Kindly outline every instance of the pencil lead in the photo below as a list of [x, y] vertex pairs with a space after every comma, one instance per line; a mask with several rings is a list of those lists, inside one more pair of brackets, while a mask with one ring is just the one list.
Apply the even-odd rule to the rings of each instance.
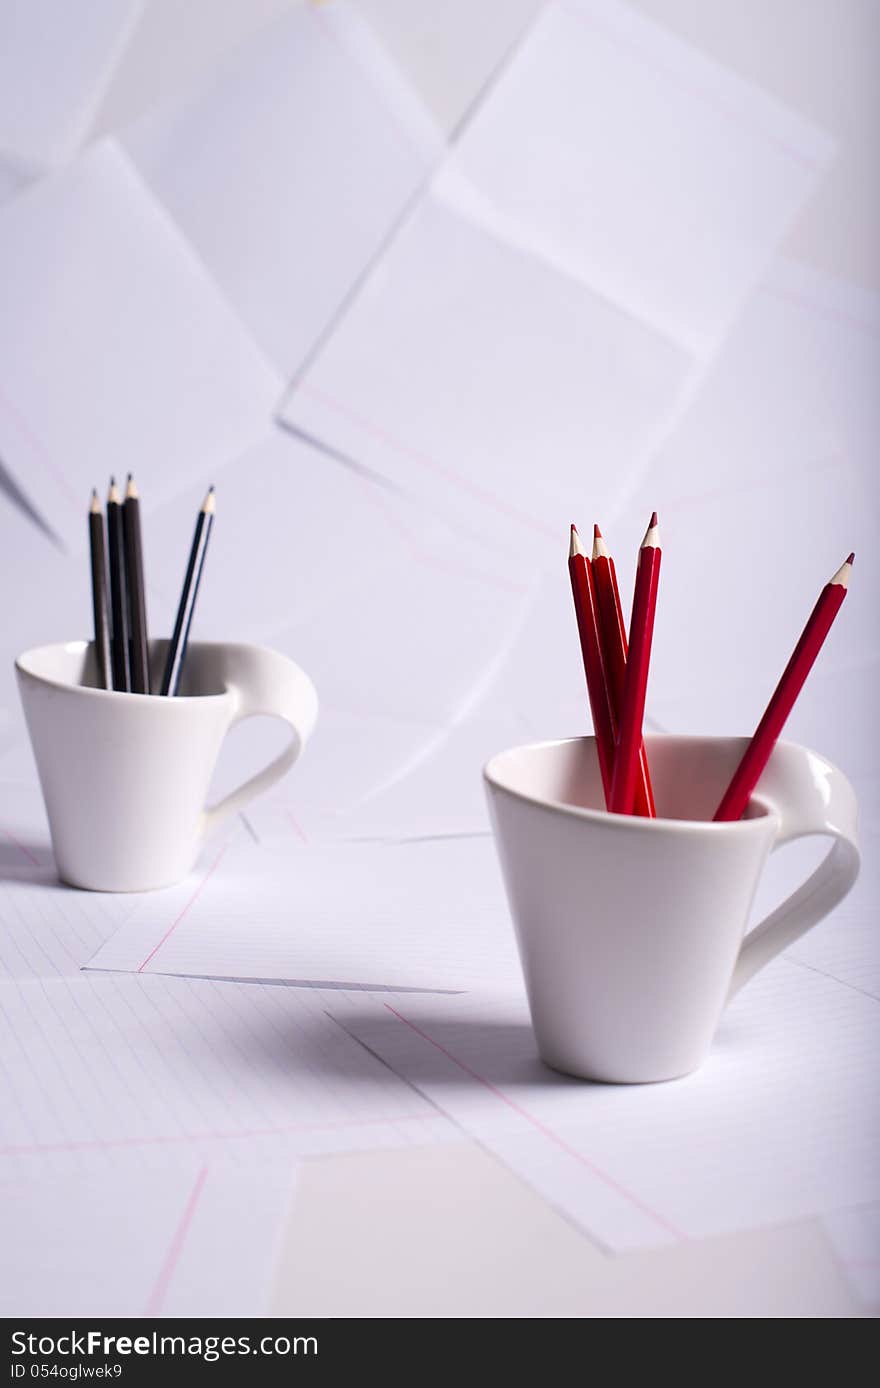
[[598, 524], [594, 522], [594, 540], [603, 538], [602, 533]]
[[576, 526], [573, 523], [571, 526], [569, 559], [579, 554], [586, 556], [581, 544]]
[[653, 511], [648, 529], [657, 527], [658, 523], [658, 517], [656, 511]]
[[851, 552], [845, 562], [851, 565], [854, 563], [855, 553]]

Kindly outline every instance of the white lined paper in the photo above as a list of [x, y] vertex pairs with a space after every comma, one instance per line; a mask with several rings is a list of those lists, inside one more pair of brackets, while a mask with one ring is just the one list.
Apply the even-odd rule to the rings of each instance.
[[340, 1022], [571, 1219], [615, 1252], [785, 1221], [836, 1209], [843, 1201], [877, 1201], [880, 1133], [873, 1097], [877, 1046], [880, 1042], [880, 1007], [834, 980], [798, 969], [784, 959], [765, 970], [729, 1007], [708, 1060], [694, 1076], [665, 1084], [634, 1086], [593, 1085], [556, 1074], [538, 1061], [524, 1000], [484, 994], [457, 998], [345, 998], [335, 1010]]
[[327, 996], [311, 990], [144, 978], [87, 977], [0, 984], [0, 1049], [3, 1095], [0, 1135], [0, 1180], [112, 1169], [135, 1158], [147, 1168], [166, 1166], [179, 1152], [206, 1165], [220, 1158], [247, 1166], [261, 1159], [284, 1160], [309, 1153], [423, 1141], [455, 1135], [455, 1130], [422, 1098], [340, 1030], [326, 1015]]

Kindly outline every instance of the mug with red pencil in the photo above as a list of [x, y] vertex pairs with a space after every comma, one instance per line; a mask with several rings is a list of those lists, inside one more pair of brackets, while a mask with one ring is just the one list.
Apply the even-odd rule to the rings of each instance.
[[[856, 799], [844, 775], [816, 753], [778, 739], [847, 593], [854, 557], [851, 553], [823, 589], [752, 738], [642, 735], [662, 556], [657, 513], [653, 514], [639, 550], [629, 630], [625, 628], [613, 560], [597, 525], [590, 557], [571, 525], [569, 571], [594, 735], [515, 748], [492, 759], [484, 772], [496, 842], [509, 898], [538, 1047], [547, 1064], [578, 1076], [614, 1082], [643, 1082], [674, 1078], [696, 1069], [707, 1053], [725, 1004], [762, 966], [830, 912], [850, 889], [859, 871]], [[751, 903], [768, 854], [780, 844], [818, 833], [833, 841], [825, 859], [807, 881], [760, 924], [746, 933]]]

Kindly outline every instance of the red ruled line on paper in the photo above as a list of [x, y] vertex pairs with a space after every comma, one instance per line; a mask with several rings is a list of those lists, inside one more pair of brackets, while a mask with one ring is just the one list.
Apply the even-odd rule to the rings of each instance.
[[27, 846], [18, 839], [9, 829], [4, 826], [0, 825], [0, 831], [26, 859], [36, 866], [40, 866], [40, 862]]
[[436, 1120], [438, 1116], [436, 1110], [424, 1113], [387, 1115], [373, 1118], [341, 1120], [317, 1123], [294, 1124], [237, 1130], [208, 1130], [203, 1132], [136, 1137], [102, 1138], [56, 1142], [0, 1146], [0, 1156], [23, 1156], [76, 1151], [104, 1150], [209, 1141], [227, 1141], [253, 1138], [287, 1136], [291, 1134], [330, 1131]]
[[138, 968], [137, 973], [141, 974], [170, 937], [199, 896], [226, 852], [227, 845], [224, 845], [202, 880], [198, 885], [194, 892], [165, 933]]
[[208, 1173], [207, 1167], [203, 1167], [198, 1174], [147, 1303], [144, 1316], [155, 1317], [160, 1315], [168, 1289], [175, 1272], [205, 1184]]
[[635, 1194], [591, 1161], [494, 1084], [451, 1053], [447, 1048], [405, 1017], [389, 1004], [383, 1004], [395, 1017], [446, 1057], [454, 1065], [485, 1088], [543, 1136], [587, 1169], [600, 1181], [641, 1212], [678, 1241], [685, 1241], [689, 1237], [657, 1211], [646, 1204]]
[[552, 528], [538, 521], [531, 515], [508, 503], [497, 494], [475, 483], [464, 474], [406, 443], [383, 426], [375, 423], [323, 388], [306, 381], [301, 383], [296, 389], [304, 395], [310, 396], [366, 433], [374, 437], [397, 453], [453, 483], [483, 503], [532, 530], [549, 537], [558, 538]]

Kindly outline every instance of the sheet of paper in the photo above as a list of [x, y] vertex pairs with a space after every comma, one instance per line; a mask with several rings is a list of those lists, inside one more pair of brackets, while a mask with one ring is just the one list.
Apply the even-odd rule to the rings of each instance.
[[[485, 720], [472, 718], [450, 726], [415, 724], [396, 718], [349, 714], [323, 709], [309, 746], [288, 777], [245, 809], [242, 818], [249, 835], [259, 843], [290, 843], [291, 828], [306, 843], [334, 840], [375, 840], [398, 841], [489, 833], [489, 825], [481, 769], [490, 756], [522, 739], [522, 726], [500, 715]], [[276, 722], [260, 720], [255, 726], [240, 725], [221, 754], [210, 799], [219, 798], [276, 755], [286, 740], [286, 730]], [[0, 758], [0, 777], [5, 761]]]
[[439, 1108], [611, 1251], [674, 1243], [835, 1210], [845, 1203], [877, 1203], [880, 1183], [878, 1114], [873, 1100], [876, 1050], [880, 1037], [880, 1010], [876, 1001], [783, 959], [760, 974], [727, 1010], [708, 1061], [695, 1075], [672, 1083], [649, 1086], [590, 1085], [552, 1072], [538, 1060], [524, 999], [485, 995], [438, 999], [422, 995], [381, 1000], [350, 995], [333, 1010], [343, 1024]]
[[94, 953], [134, 911], [139, 899], [131, 894], [94, 893], [70, 889], [58, 880], [42, 796], [34, 772], [23, 785], [2, 781], [5, 758], [0, 763], [0, 979], [76, 977]]
[[[281, 430], [275, 430], [257, 446], [216, 475], [217, 513], [192, 636], [260, 640], [290, 654], [314, 679], [323, 705], [339, 711], [442, 725], [477, 701], [512, 643], [530, 601], [530, 582], [429, 513]], [[154, 631], [169, 632], [191, 540], [193, 520], [202, 499], [201, 485], [190, 487], [144, 520], [145, 563], [161, 591], [150, 611]]]
[[698, 353], [717, 343], [833, 154], [828, 138], [762, 92], [618, 0], [561, 0], [548, 4], [456, 145], [456, 168], [449, 188], [465, 183], [479, 216], [502, 236], [549, 261]]
[[138, 168], [180, 226], [271, 360], [288, 378], [298, 369], [329, 325], [442, 150], [442, 141], [417, 99], [357, 13], [337, 3], [301, 6], [263, 29], [230, 57], [223, 69], [173, 108], [151, 111], [123, 139]]
[[0, 206], [9, 201], [23, 188], [34, 179], [35, 175], [32, 166], [0, 153]]
[[295, 1179], [293, 1163], [263, 1162], [247, 1168], [221, 1160], [199, 1161], [179, 1153], [160, 1167], [147, 1168], [135, 1157], [118, 1157], [113, 1168], [80, 1169], [63, 1177], [7, 1180], [0, 1189], [4, 1226], [4, 1254], [0, 1256], [0, 1311], [5, 1317], [184, 1316], [260, 1316], [266, 1313], [280, 1228], [286, 1216]]
[[[665, 556], [649, 698], [652, 712], [670, 728], [753, 730], [821, 588], [851, 549], [857, 552], [852, 589], [792, 717], [791, 736], [815, 722], [810, 711], [824, 702], [828, 734], [838, 742], [871, 726], [859, 711], [878, 655], [878, 633], [865, 615], [880, 593], [880, 576], [871, 524], [877, 497], [876, 451], [880, 435], [880, 412], [869, 385], [880, 366], [880, 300], [782, 263], [768, 277], [641, 490], [640, 505], [662, 508]], [[682, 655], [698, 630], [700, 659], [688, 661], [688, 680], [682, 680]], [[730, 567], [718, 560], [736, 533], [739, 561]], [[869, 737], [860, 756], [877, 746]]]
[[573, 1], [547, 6], [435, 177], [430, 196], [408, 220], [282, 408], [287, 423], [413, 492], [496, 544], [505, 540], [549, 568], [553, 536], [564, 533], [577, 498], [584, 495], [610, 521], [637, 488], [654, 452], [681, 416], [708, 360], [829, 158], [829, 143], [802, 121], [621, 5]]
[[[341, 1155], [301, 1165], [290, 1216], [284, 1230], [271, 1311], [280, 1316], [475, 1318], [698, 1318], [839, 1317], [859, 1315], [859, 1308], [818, 1219], [609, 1257], [488, 1152], [471, 1142], [453, 1146]], [[377, 1279], [372, 1259], [362, 1251], [383, 1247], [383, 1276]]]
[[92, 148], [75, 164], [29, 189], [0, 211], [0, 278], [4, 307], [0, 338], [0, 457], [49, 525], [72, 551], [86, 548], [86, 510], [92, 486], [104, 492], [110, 473], [133, 471], [151, 505], [173, 494], [189, 479], [203, 477], [265, 434], [280, 382], [216, 288], [196, 256], [117, 145], [108, 140]]
[[0, 151], [31, 162], [37, 167], [57, 164], [70, 157], [86, 134], [116, 64], [143, 8], [143, 0], [79, 0], [74, 6], [65, 0], [13, 0], [0, 8]]
[[880, 653], [873, 613], [880, 593], [880, 574], [871, 525], [877, 502], [876, 452], [880, 438], [880, 411], [870, 385], [880, 367], [880, 308], [877, 297], [782, 261], [768, 274], [705, 381], [704, 386], [617, 523], [603, 528], [617, 560], [624, 606], [628, 608], [632, 586], [631, 556], [652, 506], [660, 511], [664, 553], [648, 698], [651, 725], [674, 732], [752, 733], [823, 585], [852, 548], [856, 554], [851, 590], [786, 725], [785, 736], [817, 749], [850, 776], [859, 797], [863, 827], [876, 827], [880, 813], [880, 764], [873, 696]]
[[87, 975], [79, 978], [0, 983], [0, 1053], [3, 1057], [0, 1156], [0, 1181], [62, 1177], [127, 1166], [135, 1155], [145, 1169], [163, 1169], [181, 1153], [206, 1165], [221, 1157], [250, 1168], [260, 1160], [283, 1161], [309, 1153], [425, 1141], [456, 1132], [442, 1116], [345, 1033], [328, 1015], [328, 994], [309, 989], [237, 986], [213, 982]]
[[823, 1225], [839, 1263], [856, 1293], [864, 1305], [875, 1310], [880, 1306], [880, 1204], [871, 1206], [837, 1211], [824, 1216]]
[[733, 327], [686, 415], [655, 461], [654, 474], [664, 506], [748, 491], [754, 485], [783, 479], [796, 486], [798, 478], [831, 462], [854, 465], [876, 495], [877, 473], [874, 463], [880, 427], [880, 402], [873, 387], [880, 369], [880, 295], [842, 280], [832, 278], [782, 256], [772, 263]]
[[[34, 515], [28, 512], [5, 491], [0, 494], [0, 587], [7, 597], [0, 626], [0, 755], [11, 745], [25, 742], [26, 736], [13, 663], [23, 652], [39, 645], [88, 637], [92, 621], [89, 560], [85, 555], [74, 559], [63, 553]], [[27, 772], [11, 776], [0, 769], [0, 781], [33, 779], [33, 762], [22, 759], [19, 763]], [[83, 530], [86, 524], [86, 505], [81, 508]]]
[[88, 969], [294, 983], [318, 987], [324, 984], [359, 988], [453, 990], [480, 982], [485, 986], [518, 982], [519, 967], [492, 841], [484, 837], [416, 841], [409, 843], [304, 843], [297, 823], [287, 825], [287, 842], [280, 838], [258, 844], [242, 835], [218, 851], [204, 868], [178, 887], [144, 897], [127, 923], [89, 960]]
[[282, 411], [286, 422], [394, 482], [491, 545], [504, 536], [523, 564], [532, 553], [548, 566], [566, 545], [572, 505], [586, 494], [606, 513], [619, 503], [650, 449], [675, 416], [693, 364], [689, 354], [604, 297], [485, 230], [432, 196], [411, 217]]

